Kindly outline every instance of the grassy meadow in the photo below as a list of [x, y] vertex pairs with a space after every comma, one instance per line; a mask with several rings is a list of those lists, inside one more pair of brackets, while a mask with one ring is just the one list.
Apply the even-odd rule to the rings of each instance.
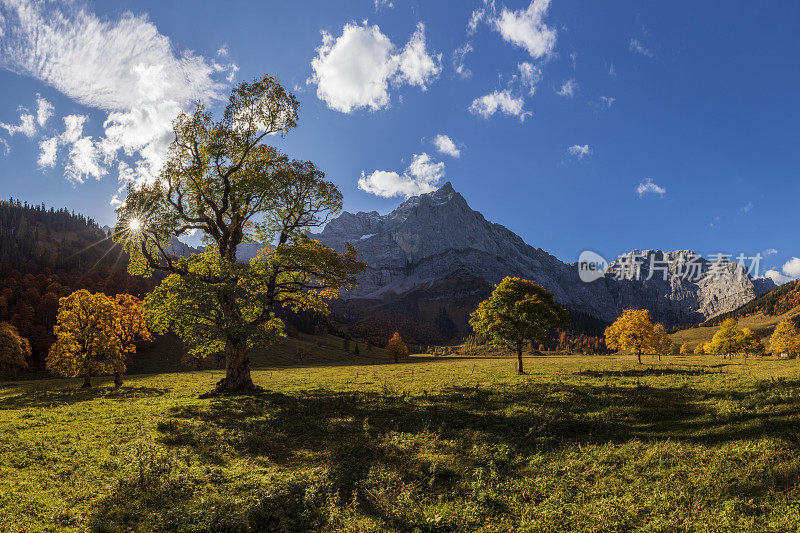
[[527, 376], [514, 375], [512, 357], [429, 357], [418, 355], [394, 365], [376, 356], [332, 364], [287, 364], [256, 369], [253, 379], [268, 391], [251, 397], [199, 399], [224, 374], [219, 370], [130, 375], [118, 391], [104, 378], [91, 390], [80, 390], [78, 380], [42, 380], [0, 383], [0, 531], [50, 531], [572, 531], [797, 530], [800, 526], [800, 380], [800, 361], [759, 358], [725, 360], [708, 356], [672, 357], [638, 366], [632, 356], [550, 356], [526, 358]]

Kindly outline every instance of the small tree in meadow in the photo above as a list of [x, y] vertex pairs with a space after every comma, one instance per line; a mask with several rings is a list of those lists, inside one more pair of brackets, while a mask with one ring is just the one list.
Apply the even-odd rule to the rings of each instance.
[[680, 350], [680, 354], [683, 355], [688, 355], [692, 353], [692, 351], [687, 343], [685, 343], [681, 346]]
[[0, 322], [0, 370], [7, 371], [14, 371], [28, 367], [27, 361], [31, 356], [31, 347], [27, 339], [20, 336], [16, 328], [12, 325], [6, 322]]
[[663, 325], [661, 324], [656, 324], [653, 330], [652, 347], [658, 356], [658, 360], [661, 361], [662, 356], [667, 356], [672, 355], [675, 346], [669, 338]]
[[83, 388], [91, 387], [91, 374], [111, 374], [118, 368], [121, 352], [118, 338], [114, 331], [116, 308], [112, 299], [101, 293], [93, 294], [86, 290], [79, 290], [60, 300], [56, 326], [54, 330], [56, 341], [51, 347], [46, 358], [46, 368], [52, 372], [67, 377], [84, 377]]
[[797, 356], [800, 352], [800, 332], [798, 332], [797, 326], [791, 320], [784, 320], [777, 325], [770, 340], [770, 350], [777, 354], [786, 354], [790, 356]]
[[543, 342], [549, 333], [558, 328], [568, 326], [569, 316], [566, 310], [555, 302], [553, 294], [531, 281], [513, 277], [506, 277], [497, 285], [489, 298], [480, 303], [478, 308], [470, 315], [470, 324], [477, 333], [488, 339], [493, 346], [514, 350], [517, 355], [517, 373], [523, 374], [522, 350], [528, 342]]
[[701, 355], [708, 354], [707, 349], [707, 343], [703, 343], [701, 342], [696, 345], [693, 351], [693, 353], [697, 355]]
[[395, 332], [393, 336], [389, 341], [387, 345], [386, 351], [388, 355], [394, 358], [394, 362], [397, 363], [400, 358], [407, 357], [409, 352], [407, 347], [400, 336], [399, 332]]
[[650, 318], [649, 311], [645, 310], [626, 309], [620, 317], [609, 327], [605, 331], [606, 345], [613, 350], [625, 349], [635, 353], [639, 364], [642, 364], [641, 355], [646, 350], [657, 352], [658, 344], [653, 341], [657, 340], [654, 334], [655, 327]]

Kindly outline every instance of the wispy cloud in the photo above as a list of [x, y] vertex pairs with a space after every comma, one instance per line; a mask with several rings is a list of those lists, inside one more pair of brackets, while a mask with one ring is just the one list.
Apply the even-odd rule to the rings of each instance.
[[454, 50], [452, 61], [454, 70], [458, 76], [465, 79], [471, 77], [472, 73], [465, 65], [465, 58], [467, 54], [473, 51], [473, 46], [469, 42]]
[[660, 186], [653, 182], [652, 178], [646, 178], [638, 184], [635, 190], [639, 197], [642, 198], [646, 195], [651, 194], [656, 194], [663, 197], [666, 193], [666, 189]]
[[578, 145], [576, 144], [569, 147], [567, 151], [570, 155], [580, 159], [587, 157], [592, 154], [592, 149], [588, 144], [582, 145]]
[[653, 52], [646, 47], [640, 40], [635, 38], [631, 38], [629, 45], [629, 49], [633, 52], [648, 58], [654, 57]]
[[558, 95], [570, 98], [574, 96], [578, 89], [578, 84], [574, 79], [570, 79], [563, 82], [560, 88], [556, 91]]
[[[133, 163], [136, 171], [118, 175], [123, 187], [127, 182], [154, 181], [171, 139], [171, 124], [176, 115], [197, 100], [212, 101], [222, 98], [226, 82], [215, 79], [217, 74], [235, 72], [235, 66], [218, 64], [190, 51], [177, 52], [169, 38], [160, 33], [147, 16], [126, 12], [116, 19], [101, 19], [81, 4], [19, 0], [0, 4], [0, 67], [22, 75], [30, 76], [50, 85], [80, 104], [106, 112], [103, 136], [71, 139], [65, 173], [70, 180], [81, 181], [84, 176], [100, 177], [107, 174], [123, 156]], [[40, 154], [40, 162], [51, 163], [52, 141], [44, 145]], [[46, 124], [49, 109], [40, 107], [36, 120]]]

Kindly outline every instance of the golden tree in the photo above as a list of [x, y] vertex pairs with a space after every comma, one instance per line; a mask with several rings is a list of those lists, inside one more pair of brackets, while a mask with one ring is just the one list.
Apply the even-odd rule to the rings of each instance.
[[765, 351], [765, 347], [759, 336], [753, 332], [750, 328], [743, 328], [741, 331], [740, 343], [736, 352], [742, 355], [762, 355]]
[[770, 340], [770, 347], [771, 351], [777, 354], [786, 354], [792, 356], [800, 355], [800, 333], [794, 322], [790, 320], [782, 320], [776, 327]]
[[657, 353], [659, 362], [661, 361], [661, 357], [672, 355], [674, 349], [674, 345], [670, 339], [663, 325], [661, 324], [655, 324], [653, 330], [653, 336], [651, 341], [653, 350]]
[[387, 345], [386, 351], [388, 355], [393, 357], [396, 364], [400, 358], [408, 356], [408, 349], [406, 345], [403, 341], [399, 333], [400, 332], [395, 332], [391, 339], [389, 341]]
[[514, 350], [517, 354], [517, 373], [523, 374], [522, 350], [527, 343], [540, 343], [545, 341], [548, 334], [558, 328], [568, 326], [569, 316], [566, 310], [555, 301], [553, 294], [534, 282], [514, 277], [506, 277], [497, 285], [489, 298], [480, 303], [477, 309], [471, 314], [469, 323], [476, 333], [488, 339], [493, 346]]
[[680, 350], [680, 354], [683, 355], [688, 355], [692, 353], [692, 351], [689, 346], [688, 343], [684, 343], [681, 347]]
[[120, 355], [117, 359], [114, 371], [114, 382], [116, 387], [122, 386], [122, 375], [126, 368], [126, 359], [137, 352], [136, 342], [143, 341], [153, 341], [152, 337], [146, 325], [140, 301], [132, 295], [126, 294], [118, 294], [114, 300], [115, 310], [114, 333], [119, 344]]
[[12, 325], [6, 322], [0, 322], [0, 370], [5, 371], [15, 371], [21, 369], [28, 368], [27, 359], [31, 357], [31, 347], [27, 339], [20, 336], [16, 328]]
[[119, 340], [115, 332], [116, 308], [114, 301], [103, 293], [93, 294], [86, 290], [79, 290], [64, 298], [60, 298], [56, 325], [54, 329], [56, 339], [46, 358], [46, 366], [48, 370], [66, 377], [84, 377], [83, 388], [91, 387], [91, 374], [113, 374], [121, 354]]
[[729, 318], [723, 321], [719, 329], [714, 335], [707, 348], [710, 353], [716, 355], [730, 355], [739, 352], [739, 348], [743, 340], [742, 332], [739, 328], [737, 319]]
[[657, 353], [659, 345], [655, 336], [655, 327], [651, 320], [648, 310], [625, 309], [620, 317], [610, 326], [605, 331], [606, 345], [613, 350], [628, 350], [636, 354], [638, 363], [642, 364], [641, 356], [643, 352], [651, 350]]
[[701, 342], [696, 345], [694, 349], [693, 353], [697, 355], [701, 355], [708, 354], [707, 348], [708, 344], [709, 343], [703, 343]]

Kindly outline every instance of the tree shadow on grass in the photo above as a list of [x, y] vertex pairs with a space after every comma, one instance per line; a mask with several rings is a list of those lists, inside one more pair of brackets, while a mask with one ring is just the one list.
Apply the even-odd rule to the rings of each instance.
[[85, 389], [73, 387], [68, 387], [57, 389], [30, 389], [0, 399], [0, 410], [9, 410], [14, 409], [55, 407], [74, 404], [102, 398], [107, 400], [124, 401], [141, 398], [162, 396], [167, 393], [169, 389], [152, 387], [125, 385], [117, 389], [106, 386], [102, 386]]
[[[341, 392], [321, 390], [295, 394], [269, 393], [246, 397], [213, 399], [206, 405], [174, 406], [157, 426], [162, 444], [193, 453], [202, 464], [221, 466], [238, 457], [255, 465], [278, 466], [283, 472], [306, 472], [321, 468], [331, 493], [339, 496], [344, 507], [351, 494], [368, 494], [359, 501], [359, 512], [393, 530], [412, 530], [422, 524], [418, 518], [382, 506], [382, 490], [395, 499], [401, 487], [423, 487], [426, 497], [452, 498], [475, 497], [469, 487], [476, 472], [493, 470], [502, 480], [524, 478], [527, 458], [577, 445], [636, 442], [673, 442], [715, 446], [733, 441], [769, 437], [797, 444], [797, 428], [790, 422], [800, 420], [800, 397], [785, 393], [800, 385], [798, 381], [762, 382], [740, 395], [686, 387], [616, 386], [605, 384], [527, 382], [513, 387], [459, 387], [428, 395], [412, 396], [370, 392]], [[312, 510], [307, 502], [288, 503], [280, 498], [268, 500], [269, 508], [253, 507], [261, 518], [243, 518], [252, 530], [274, 522], [277, 513], [294, 512], [287, 520], [300, 530], [323, 526], [324, 517], [306, 521]], [[761, 479], [725, 488], [729, 493], [757, 499], [777, 485], [795, 486], [800, 478], [800, 464], [795, 460], [782, 464], [771, 479]], [[514, 516], [508, 502], [489, 498], [480, 505], [488, 515]], [[110, 494], [102, 508], [129, 505], [138, 498], [127, 489]], [[718, 406], [727, 401], [738, 401], [738, 409], [726, 411]], [[153, 500], [156, 512], [164, 511], [168, 504]]]

